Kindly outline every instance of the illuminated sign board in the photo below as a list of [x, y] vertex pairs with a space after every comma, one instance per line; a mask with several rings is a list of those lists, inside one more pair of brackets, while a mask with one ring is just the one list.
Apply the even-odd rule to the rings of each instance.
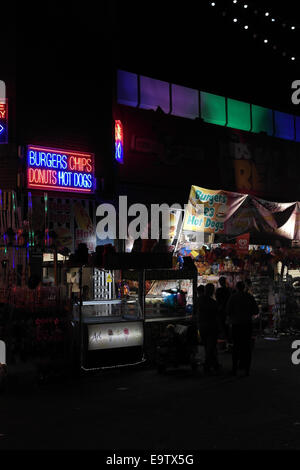
[[8, 134], [7, 130], [8, 126], [7, 111], [7, 103], [3, 101], [0, 101], [0, 143], [7, 143]]
[[138, 346], [143, 346], [143, 326], [142, 322], [122, 322], [120, 323], [113, 323], [91, 324], [88, 325], [88, 350], [111, 349], [116, 348]]
[[29, 145], [27, 149], [27, 187], [34, 189], [88, 193], [93, 193], [95, 188], [94, 165], [94, 157], [92, 154], [33, 146]]
[[116, 120], [115, 123], [115, 157], [118, 162], [123, 163], [123, 126], [120, 120]]

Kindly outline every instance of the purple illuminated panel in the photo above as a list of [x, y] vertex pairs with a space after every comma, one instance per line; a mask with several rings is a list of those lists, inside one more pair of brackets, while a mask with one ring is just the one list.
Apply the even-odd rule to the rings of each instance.
[[138, 104], [138, 78], [137, 74], [132, 73], [120, 70], [117, 70], [117, 102], [120, 104], [136, 107]]
[[158, 106], [166, 113], [170, 113], [170, 104], [169, 83], [162, 81], [143, 76], [140, 76], [140, 108], [147, 109], [151, 109], [156, 110]]
[[199, 94], [198, 90], [193, 89], [177, 85], [172, 84], [172, 115], [193, 119], [199, 117]]
[[275, 136], [281, 138], [289, 140], [295, 140], [294, 118], [294, 116], [293, 115], [277, 111], [274, 111], [275, 127]]

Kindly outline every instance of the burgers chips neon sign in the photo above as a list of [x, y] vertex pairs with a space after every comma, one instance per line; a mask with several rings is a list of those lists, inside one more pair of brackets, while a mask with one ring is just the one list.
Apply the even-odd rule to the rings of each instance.
[[28, 146], [27, 151], [27, 187], [34, 189], [88, 193], [92, 193], [95, 189], [94, 166], [94, 158], [93, 154], [77, 152], [53, 149], [35, 146]]

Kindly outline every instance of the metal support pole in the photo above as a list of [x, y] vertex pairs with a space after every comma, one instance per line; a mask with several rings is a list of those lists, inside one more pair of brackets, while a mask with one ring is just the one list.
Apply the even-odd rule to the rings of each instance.
[[58, 286], [58, 280], [57, 263], [57, 249], [55, 246], [54, 251], [54, 282], [55, 286]]
[[79, 273], [79, 320], [79, 370], [81, 369], [82, 365], [82, 272], [83, 266], [80, 266]]
[[139, 296], [138, 294], [140, 307], [141, 309], [143, 321], [145, 318], [145, 270], [141, 270], [143, 271], [139, 271], [138, 277], [139, 279]]

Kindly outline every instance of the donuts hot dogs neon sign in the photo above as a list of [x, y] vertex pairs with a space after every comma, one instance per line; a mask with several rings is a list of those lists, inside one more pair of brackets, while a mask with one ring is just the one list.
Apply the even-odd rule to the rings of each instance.
[[34, 189], [90, 193], [94, 192], [95, 179], [94, 176], [94, 155], [87, 153], [77, 152], [53, 149], [35, 146], [27, 146], [27, 187]]

